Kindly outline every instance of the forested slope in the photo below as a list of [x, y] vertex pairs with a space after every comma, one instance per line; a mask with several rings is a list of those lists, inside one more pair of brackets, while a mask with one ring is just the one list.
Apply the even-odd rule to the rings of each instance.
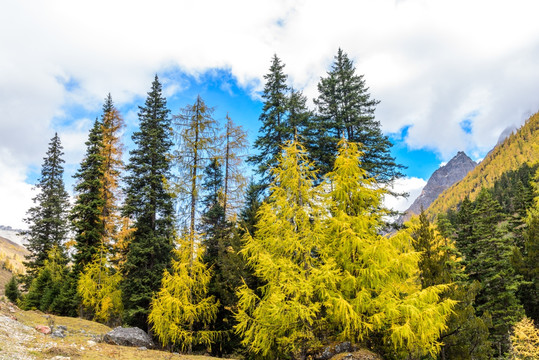
[[451, 209], [455, 209], [463, 200], [467, 195], [472, 201], [476, 198], [482, 188], [491, 188], [497, 180], [501, 178], [502, 174], [513, 170], [517, 170], [522, 164], [526, 163], [532, 165], [539, 160], [539, 113], [536, 113], [528, 119], [524, 125], [515, 133], [511, 135], [501, 144], [495, 147], [477, 167], [472, 171], [462, 180], [442, 193], [431, 205], [427, 210], [427, 214], [431, 217], [444, 213]]

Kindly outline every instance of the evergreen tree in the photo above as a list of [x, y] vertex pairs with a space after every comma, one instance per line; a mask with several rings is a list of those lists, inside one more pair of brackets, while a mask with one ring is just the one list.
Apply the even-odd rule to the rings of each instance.
[[520, 256], [521, 262], [519, 269], [525, 280], [522, 285], [520, 292], [523, 305], [526, 311], [527, 316], [537, 323], [539, 323], [539, 170], [536, 171], [535, 180], [533, 184], [535, 197], [533, 202], [533, 206], [529, 208], [526, 220], [527, 227], [525, 231], [525, 242], [524, 253]]
[[222, 205], [223, 195], [223, 175], [217, 158], [213, 158], [204, 171], [205, 176], [202, 186], [206, 194], [202, 200], [204, 211], [201, 220], [201, 229], [203, 234], [205, 249], [205, 262], [211, 265], [217, 260], [219, 244], [220, 239], [224, 236], [224, 232], [226, 225], [225, 211]]
[[122, 271], [124, 278], [121, 288], [125, 319], [128, 324], [142, 328], [147, 328], [147, 318], [153, 293], [159, 290], [164, 270], [170, 266], [171, 252], [173, 247], [174, 227], [174, 216], [173, 199], [169, 184], [171, 164], [171, 122], [169, 118], [169, 111], [166, 107], [166, 100], [162, 95], [162, 88], [156, 75], [144, 106], [139, 107], [140, 129], [133, 134], [132, 138], [136, 147], [130, 151], [130, 161], [126, 168], [128, 173], [125, 179], [126, 187], [125, 192], [126, 196], [123, 214], [133, 220], [132, 226], [135, 230], [127, 247], [127, 256]]
[[5, 295], [11, 302], [16, 303], [16, 302], [21, 296], [20, 289], [19, 291], [17, 278], [14, 274], [9, 281], [5, 286]]
[[419, 264], [421, 282], [423, 288], [434, 285], [447, 284], [448, 288], [441, 296], [445, 299], [449, 298], [457, 302], [448, 320], [447, 327], [442, 333], [439, 339], [443, 344], [438, 359], [444, 360], [489, 359], [491, 354], [491, 345], [488, 339], [489, 334], [488, 327], [490, 323], [488, 316], [480, 318], [475, 315], [475, 298], [479, 290], [479, 282], [469, 283], [460, 262], [459, 253], [451, 240], [439, 232], [437, 228], [431, 225], [423, 210], [418, 218], [414, 216], [408, 224], [416, 251], [421, 253]]
[[466, 270], [470, 279], [481, 281], [482, 287], [477, 298], [477, 309], [481, 315], [487, 311], [492, 317], [491, 339], [496, 350], [496, 355], [501, 358], [509, 349], [509, 339], [508, 335], [512, 325], [521, 319], [524, 314], [522, 306], [519, 302], [516, 293], [521, 279], [516, 273], [511, 263], [512, 250], [514, 245], [513, 238], [508, 234], [501, 209], [499, 204], [486, 189], [482, 189], [476, 200], [472, 215], [474, 226], [472, 235], [475, 241], [474, 247], [475, 257], [467, 260]]
[[266, 81], [262, 96], [264, 103], [259, 120], [262, 124], [259, 131], [259, 135], [254, 144], [254, 148], [258, 151], [258, 154], [250, 156], [248, 161], [258, 167], [254, 170], [262, 177], [262, 182], [266, 187], [272, 181], [272, 174], [270, 170], [276, 166], [282, 147], [287, 140], [292, 140], [294, 135], [293, 130], [285, 123], [288, 115], [288, 95], [287, 76], [283, 71], [285, 65], [281, 61], [276, 54], [272, 57], [272, 62], [268, 73], [263, 77]]
[[47, 254], [47, 258], [44, 262], [43, 266], [39, 270], [36, 277], [32, 281], [29, 290], [22, 302], [22, 308], [27, 310], [36, 309], [47, 312], [63, 315], [55, 308], [58, 303], [57, 299], [60, 295], [62, 290], [62, 285], [68, 277], [67, 268], [66, 270], [67, 259], [58, 246], [54, 246]]
[[244, 206], [240, 213], [240, 221], [241, 225], [249, 234], [254, 235], [255, 231], [255, 226], [257, 222], [257, 214], [259, 209], [262, 204], [262, 200], [261, 199], [263, 191], [263, 187], [251, 180], [247, 187], [246, 191], [245, 196]]
[[339, 48], [332, 67], [325, 78], [321, 78], [318, 87], [319, 96], [315, 101], [318, 112], [317, 120], [311, 124], [309, 131], [308, 147], [311, 156], [315, 161], [322, 175], [331, 171], [337, 154], [337, 145], [342, 137], [349, 141], [360, 143], [362, 147], [362, 167], [379, 182], [385, 183], [399, 177], [403, 176], [400, 171], [403, 167], [395, 163], [395, 159], [390, 154], [391, 143], [387, 137], [382, 134], [379, 122], [375, 120], [374, 113], [378, 101], [371, 98], [362, 75], [357, 75], [356, 70], [353, 63], [343, 51]]
[[28, 240], [27, 248], [31, 254], [26, 257], [25, 265], [27, 270], [26, 286], [28, 287], [44, 265], [49, 253], [55, 246], [62, 252], [68, 231], [67, 214], [69, 204], [68, 195], [64, 188], [63, 175], [63, 155], [61, 143], [57, 133], [51, 140], [42, 166], [40, 178], [36, 187], [40, 192], [33, 198], [34, 206], [29, 209], [25, 221], [29, 226], [29, 230], [25, 232]]
[[292, 88], [289, 95], [287, 104], [288, 110], [287, 126], [290, 130], [288, 131], [292, 134], [297, 135], [302, 140], [300, 141], [305, 141], [306, 136], [309, 123], [313, 115], [307, 106], [307, 99], [301, 91], [296, 90]]
[[102, 219], [102, 209], [104, 205], [104, 200], [102, 195], [103, 185], [103, 162], [102, 149], [103, 145], [102, 140], [102, 128], [100, 122], [96, 119], [86, 142], [86, 153], [77, 172], [74, 176], [77, 180], [75, 187], [76, 199], [70, 215], [71, 222], [75, 232], [74, 238], [76, 251], [73, 256], [74, 260], [74, 271], [78, 276], [85, 266], [91, 262], [94, 256], [99, 250], [104, 234], [104, 229]]
[[241, 240], [239, 230], [234, 221], [228, 221], [225, 216], [225, 200], [223, 190], [225, 180], [218, 161], [215, 157], [205, 170], [205, 175], [202, 188], [205, 194], [202, 203], [204, 208], [201, 220], [201, 229], [203, 233], [203, 242], [205, 251], [202, 257], [207, 268], [211, 268], [211, 279], [208, 285], [208, 294], [219, 300], [218, 312], [214, 322], [208, 325], [210, 329], [218, 332], [223, 335], [216, 339], [216, 344], [212, 349], [215, 355], [221, 356], [225, 353], [231, 353], [239, 347], [239, 338], [233, 334], [233, 327], [235, 323], [233, 312], [237, 303], [237, 298], [235, 294], [235, 289], [242, 285], [244, 281], [252, 282], [244, 260], [239, 254], [241, 247]]

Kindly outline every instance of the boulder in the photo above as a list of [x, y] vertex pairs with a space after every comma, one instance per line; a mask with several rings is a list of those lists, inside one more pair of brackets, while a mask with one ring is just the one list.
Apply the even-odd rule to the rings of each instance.
[[314, 358], [317, 360], [326, 360], [330, 359], [337, 354], [343, 353], [346, 352], [350, 352], [356, 350], [356, 347], [354, 346], [349, 342], [344, 342], [340, 343], [337, 343], [327, 346], [323, 349], [321, 353], [317, 354]]
[[43, 325], [38, 325], [34, 328], [39, 332], [45, 334], [50, 334], [51, 332], [51, 328], [47, 326]]
[[380, 356], [374, 353], [364, 349], [360, 349], [362, 350], [351, 352], [346, 352], [338, 354], [331, 358], [330, 360], [383, 360]]
[[117, 327], [103, 336], [103, 341], [109, 344], [127, 346], [140, 347], [153, 348], [154, 344], [148, 334], [141, 329], [136, 327], [129, 328]]

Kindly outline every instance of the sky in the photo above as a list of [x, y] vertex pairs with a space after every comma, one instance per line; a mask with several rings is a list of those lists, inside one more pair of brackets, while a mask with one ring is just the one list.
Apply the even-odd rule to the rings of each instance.
[[[215, 110], [214, 117], [222, 121], [227, 113], [255, 139], [259, 128], [260, 95], [273, 54], [277, 54], [284, 64], [290, 86], [303, 91], [310, 101], [317, 96], [317, 82], [328, 72], [339, 47], [353, 60], [358, 74], [363, 75], [372, 97], [380, 101], [375, 114], [384, 132], [394, 143], [392, 153], [398, 162], [407, 166], [406, 177], [397, 183], [398, 190], [410, 191], [409, 202], [416, 197], [433, 170], [462, 150], [475, 160], [481, 159], [494, 145], [505, 127], [522, 125], [528, 117], [539, 110], [539, 23], [536, 19], [539, 3], [531, 0], [494, 1], [380, 0], [320, 1], [314, 0], [200, 1], [81, 1], [2, 0], [0, 18], [0, 224], [20, 228], [26, 227], [22, 220], [32, 203], [33, 191], [48, 144], [55, 132], [59, 133], [64, 149], [66, 188], [72, 193], [73, 175], [85, 152], [85, 142], [92, 122], [100, 113], [105, 96], [110, 92], [127, 125], [123, 138], [127, 151], [132, 143], [129, 137], [138, 125], [137, 106], [142, 105], [155, 75], [160, 76], [171, 113], [176, 114], [199, 95]], [[408, 204], [401, 199], [390, 205], [403, 210]]]

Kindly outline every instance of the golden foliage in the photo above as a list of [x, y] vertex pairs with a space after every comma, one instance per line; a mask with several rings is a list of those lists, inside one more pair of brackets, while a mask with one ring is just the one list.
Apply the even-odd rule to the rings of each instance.
[[193, 252], [190, 240], [182, 238], [178, 240], [180, 245], [174, 252], [176, 258], [172, 262], [172, 273], [165, 269], [160, 292], [152, 299], [149, 321], [152, 326], [152, 331], [156, 334], [163, 345], [172, 344], [178, 344], [183, 352], [193, 345], [202, 344], [210, 347], [212, 343], [220, 333], [215, 331], [201, 330], [195, 329], [195, 324], [204, 326], [213, 321], [216, 317], [219, 304], [212, 296], [207, 296], [208, 286], [211, 276], [210, 271], [201, 260], [203, 249], [199, 247]]
[[450, 209], [455, 209], [463, 200], [467, 196], [473, 201], [477, 196], [482, 188], [490, 188], [501, 176], [504, 173], [511, 170], [517, 170], [522, 164], [527, 163], [531, 165], [535, 164], [539, 158], [539, 112], [530, 117], [522, 127], [515, 133], [509, 136], [504, 142], [493, 149], [479, 165], [473, 170], [462, 180], [445, 191], [433, 202], [426, 212], [432, 219], [436, 214], [445, 213]]
[[86, 266], [79, 279], [77, 290], [82, 299], [82, 305], [94, 311], [94, 320], [106, 323], [119, 319], [123, 310], [121, 295], [121, 291], [119, 286], [122, 279], [121, 274], [113, 269], [108, 262], [105, 255], [97, 256], [93, 261]]
[[104, 203], [101, 215], [104, 227], [104, 244], [110, 246], [116, 241], [115, 237], [121, 222], [117, 204], [118, 200], [119, 179], [120, 173], [123, 168], [122, 155], [122, 145], [120, 140], [119, 133], [124, 126], [124, 122], [118, 110], [117, 111], [114, 107], [103, 115], [102, 121], [103, 145], [101, 149], [103, 160], [103, 181], [102, 196]]
[[530, 360], [539, 359], [539, 330], [534, 325], [533, 321], [525, 317], [513, 327], [513, 333], [510, 338], [511, 340], [511, 359], [520, 360]]
[[246, 235], [244, 253], [257, 276], [265, 285], [257, 289], [251, 289], [245, 284], [238, 291], [239, 299], [236, 330], [243, 336], [243, 344], [252, 352], [266, 358], [274, 358], [281, 353], [301, 356], [307, 349], [319, 346], [322, 333], [331, 333], [337, 340], [358, 341], [374, 331], [380, 332], [399, 349], [405, 349], [411, 352], [437, 354], [440, 344], [436, 342], [454, 305], [452, 300], [441, 301], [439, 295], [446, 287], [436, 286], [421, 289], [417, 276], [419, 254], [414, 251], [409, 232], [403, 231], [392, 237], [382, 237], [378, 233], [383, 213], [379, 203], [384, 190], [376, 188], [374, 180], [367, 177], [359, 162], [360, 155], [357, 145], [342, 140], [333, 172], [329, 173], [327, 181], [319, 186], [314, 186], [314, 172], [303, 147], [296, 142], [288, 143], [280, 160], [280, 166], [273, 170], [275, 178], [268, 201], [261, 206], [258, 214], [259, 220], [255, 236]]

